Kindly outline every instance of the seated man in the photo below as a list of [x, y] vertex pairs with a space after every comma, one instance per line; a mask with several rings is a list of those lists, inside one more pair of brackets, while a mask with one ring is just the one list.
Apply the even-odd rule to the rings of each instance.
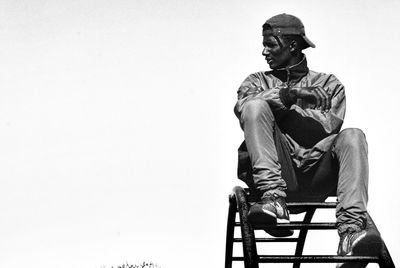
[[[306, 58], [302, 51], [307, 48], [316, 46], [306, 37], [303, 24], [297, 17], [282, 13], [269, 19], [263, 26], [263, 54], [272, 71], [253, 73], [244, 80], [238, 91], [238, 100], [235, 107], [235, 113], [244, 132], [245, 142], [239, 147], [239, 160], [238, 175], [249, 187], [252, 195], [258, 195], [260, 201], [251, 206], [248, 217], [252, 223], [263, 223], [290, 222], [285, 200], [323, 201], [336, 190], [338, 202], [336, 211], [337, 227], [340, 238], [338, 255], [359, 254], [375, 254], [381, 246], [379, 234], [366, 230], [366, 210], [368, 195], [368, 171], [367, 144], [363, 132], [358, 129], [347, 129], [340, 131], [345, 113], [345, 94], [344, 87], [334, 75], [315, 72], [308, 69]], [[269, 230], [273, 235], [284, 236], [292, 233], [280, 233], [275, 230]]]

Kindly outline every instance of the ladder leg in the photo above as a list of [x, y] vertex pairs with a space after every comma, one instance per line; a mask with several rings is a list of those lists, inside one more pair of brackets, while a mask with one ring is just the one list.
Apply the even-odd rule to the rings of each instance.
[[[394, 263], [386, 246], [383, 240], [382, 241], [382, 246], [381, 250], [379, 254], [380, 261], [379, 262], [379, 266], [382, 268], [393, 268], [395, 267]], [[370, 215], [367, 212], [367, 227], [365, 228], [370, 228], [375, 230], [379, 233], [378, 229], [377, 228]]]
[[226, 244], [225, 264], [225, 268], [231, 268], [232, 266], [233, 243], [234, 235], [235, 223], [235, 219], [237, 207], [235, 196], [233, 194], [229, 196], [229, 208], [227, 225]]
[[[303, 252], [305, 241], [308, 231], [308, 229], [301, 229], [299, 233], [297, 245], [296, 244], [295, 256], [301, 256]], [[310, 223], [314, 214], [316, 209], [314, 208], [307, 210], [307, 211], [304, 217], [303, 222], [306, 223]], [[293, 268], [299, 268], [300, 266], [300, 262], [294, 262], [293, 264]]]
[[384, 242], [383, 243], [383, 247], [379, 257], [380, 257], [380, 259], [379, 266], [382, 268], [395, 268], [393, 261], [386, 246]]
[[247, 216], [249, 209], [249, 207], [246, 194], [243, 188], [238, 186], [233, 189], [236, 198], [236, 202], [238, 206], [238, 210], [241, 224], [241, 232], [243, 243], [243, 253], [245, 264], [245, 268], [259, 268], [258, 261], [258, 257], [256, 247], [254, 231], [251, 225], [248, 220]]

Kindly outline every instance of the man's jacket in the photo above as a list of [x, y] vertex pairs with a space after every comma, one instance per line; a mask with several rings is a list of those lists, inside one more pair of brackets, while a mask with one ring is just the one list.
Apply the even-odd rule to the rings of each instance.
[[[346, 108], [344, 87], [334, 75], [315, 72], [308, 69], [305, 55], [303, 60], [296, 65], [284, 69], [254, 73], [247, 77], [241, 85], [238, 91], [238, 99], [234, 109], [236, 115], [240, 118], [240, 114], [244, 103], [248, 100], [254, 98], [261, 98], [268, 102], [275, 116], [276, 123], [288, 144], [291, 157], [294, 164], [301, 170], [306, 171], [310, 169], [331, 146], [334, 139], [342, 126]], [[315, 108], [315, 105], [300, 99], [293, 105], [286, 106], [279, 95], [280, 89], [290, 87], [316, 87], [319, 86], [331, 97], [331, 108], [327, 113]], [[238, 174], [239, 178], [243, 180], [250, 175], [248, 153], [244, 142], [239, 149], [239, 157]]]

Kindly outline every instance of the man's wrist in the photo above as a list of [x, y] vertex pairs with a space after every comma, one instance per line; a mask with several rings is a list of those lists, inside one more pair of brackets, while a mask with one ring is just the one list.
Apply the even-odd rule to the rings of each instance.
[[283, 87], [279, 92], [279, 96], [282, 102], [286, 107], [290, 107], [291, 105], [295, 104], [297, 99], [296, 90], [288, 87]]

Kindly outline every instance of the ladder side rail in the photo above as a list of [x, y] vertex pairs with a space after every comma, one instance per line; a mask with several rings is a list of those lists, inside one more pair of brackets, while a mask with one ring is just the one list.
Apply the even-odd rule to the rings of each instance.
[[240, 186], [236, 186], [233, 190], [233, 193], [236, 199], [237, 207], [241, 224], [241, 232], [243, 243], [243, 253], [245, 265], [245, 268], [259, 268], [258, 261], [258, 256], [256, 246], [254, 231], [252, 226], [249, 222], [247, 217], [249, 209], [249, 205], [247, 201], [247, 195], [244, 189]]

